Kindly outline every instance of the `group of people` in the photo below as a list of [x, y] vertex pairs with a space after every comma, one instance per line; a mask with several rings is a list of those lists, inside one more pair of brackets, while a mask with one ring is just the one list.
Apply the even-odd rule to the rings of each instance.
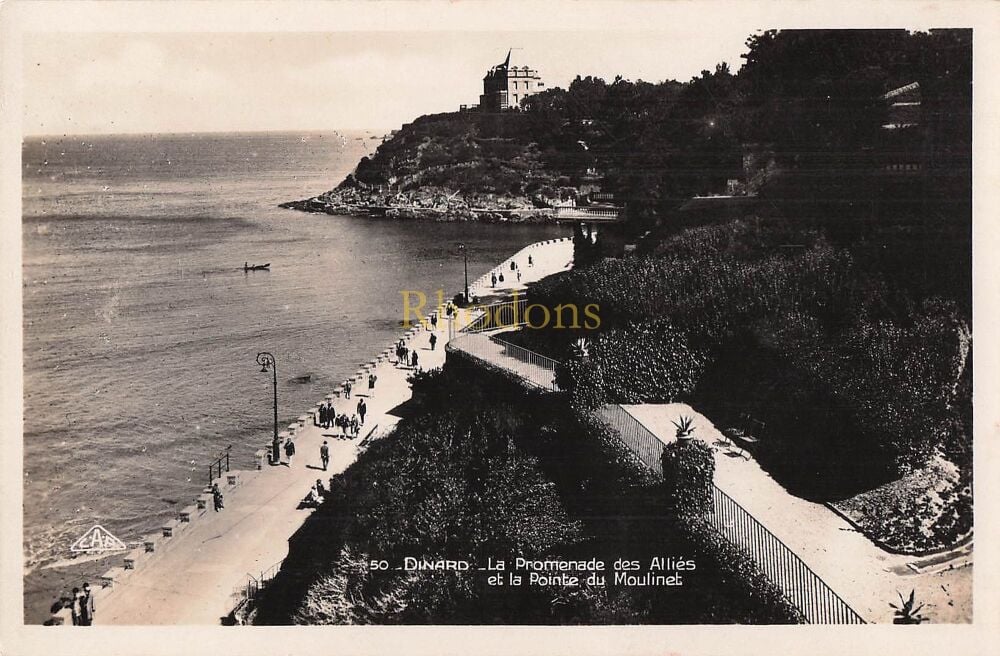
[[[360, 426], [364, 424], [364, 418], [367, 408], [363, 398], [358, 401], [357, 413], [351, 416], [346, 413], [338, 414], [330, 401], [324, 405], [320, 405], [316, 425], [320, 427], [328, 429], [332, 427], [339, 428], [344, 436], [357, 436], [360, 432]], [[373, 389], [375, 382], [375, 376], [370, 376], [369, 381], [370, 389]]]
[[[491, 283], [493, 288], [496, 288], [498, 282], [502, 284], [505, 280], [502, 270], [498, 275], [495, 271], [491, 273]], [[521, 272], [515, 260], [510, 261], [510, 271], [516, 274], [517, 280], [521, 281]], [[528, 259], [529, 267], [533, 265], [533, 259], [529, 254]]]
[[306, 496], [301, 503], [302, 507], [310, 507], [314, 508], [324, 501], [328, 493], [321, 479], [317, 479], [315, 484], [310, 489]]
[[[396, 345], [397, 366], [409, 366], [415, 368], [418, 366], [419, 361], [419, 357], [416, 350], [411, 351], [406, 345], [405, 340], [400, 339]], [[436, 338], [434, 338], [434, 343], [436, 343]]]
[[95, 611], [95, 605], [93, 595], [89, 583], [85, 582], [82, 589], [75, 587], [72, 590], [72, 597], [70, 601], [71, 616], [73, 625], [84, 626], [88, 626], [92, 625]]

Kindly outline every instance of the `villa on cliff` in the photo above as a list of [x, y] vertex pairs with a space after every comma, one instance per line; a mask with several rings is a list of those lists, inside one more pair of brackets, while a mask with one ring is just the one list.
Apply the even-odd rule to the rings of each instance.
[[545, 89], [544, 83], [536, 70], [525, 65], [519, 66], [511, 64], [511, 57], [513, 49], [510, 49], [505, 60], [489, 70], [483, 80], [483, 93], [480, 97], [479, 110], [489, 112], [496, 112], [519, 107], [524, 98]]

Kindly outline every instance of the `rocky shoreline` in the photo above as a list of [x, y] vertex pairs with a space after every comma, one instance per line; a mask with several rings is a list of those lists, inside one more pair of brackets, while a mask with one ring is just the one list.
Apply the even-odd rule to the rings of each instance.
[[366, 189], [355, 186], [342, 186], [318, 196], [307, 199], [281, 203], [279, 207], [307, 212], [338, 215], [438, 221], [443, 222], [469, 221], [486, 222], [542, 223], [555, 221], [556, 209], [547, 205], [541, 198], [477, 193], [469, 194], [445, 188], [429, 187], [403, 192], [386, 192], [376, 189]]

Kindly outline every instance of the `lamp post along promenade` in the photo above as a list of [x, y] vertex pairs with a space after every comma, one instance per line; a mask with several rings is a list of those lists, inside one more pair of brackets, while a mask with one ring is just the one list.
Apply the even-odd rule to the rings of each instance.
[[266, 373], [270, 369], [273, 375], [273, 433], [271, 455], [271, 460], [272, 464], [276, 464], [280, 463], [280, 444], [278, 434], [278, 406], [276, 364], [276, 360], [274, 356], [268, 352], [259, 352], [256, 357], [256, 361], [261, 367], [261, 372]]

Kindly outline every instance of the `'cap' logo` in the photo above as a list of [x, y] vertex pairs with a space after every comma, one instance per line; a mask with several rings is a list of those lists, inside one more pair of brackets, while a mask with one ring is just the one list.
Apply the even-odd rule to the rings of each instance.
[[74, 552], [100, 552], [122, 550], [126, 550], [127, 546], [123, 542], [101, 526], [96, 524], [90, 529], [69, 548]]

